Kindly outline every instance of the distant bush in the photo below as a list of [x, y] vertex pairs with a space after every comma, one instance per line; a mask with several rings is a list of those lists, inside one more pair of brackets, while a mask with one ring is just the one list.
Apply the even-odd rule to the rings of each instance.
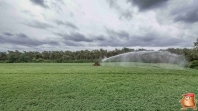
[[188, 67], [198, 69], [198, 60], [193, 60], [195, 61], [191, 61], [188, 66]]
[[37, 62], [44, 62], [44, 59], [40, 58], [35, 61]]
[[49, 60], [45, 60], [42, 62], [47, 63], [51, 63], [53, 61]]

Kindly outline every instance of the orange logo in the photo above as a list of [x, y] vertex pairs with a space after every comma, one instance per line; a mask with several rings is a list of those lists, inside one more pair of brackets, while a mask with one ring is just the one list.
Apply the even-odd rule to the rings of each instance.
[[192, 109], [197, 110], [196, 106], [196, 102], [194, 93], [189, 93], [181, 95], [184, 97], [179, 101], [183, 107], [182, 106], [181, 110], [186, 110], [188, 108], [194, 108]]

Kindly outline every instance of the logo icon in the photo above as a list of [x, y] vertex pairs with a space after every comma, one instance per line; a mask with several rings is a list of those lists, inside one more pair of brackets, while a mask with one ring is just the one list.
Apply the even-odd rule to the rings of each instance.
[[196, 106], [196, 102], [194, 93], [189, 93], [181, 95], [184, 97], [179, 101], [183, 107], [182, 106], [181, 110], [186, 110], [188, 108], [194, 108], [192, 109], [197, 110]]

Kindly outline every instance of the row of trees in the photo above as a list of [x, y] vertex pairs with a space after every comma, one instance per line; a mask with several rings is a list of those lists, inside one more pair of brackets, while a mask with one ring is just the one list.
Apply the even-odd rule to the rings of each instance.
[[[0, 62], [3, 63], [15, 63], [34, 62], [45, 62], [64, 63], [73, 63], [78, 62], [76, 63], [87, 62], [95, 62], [106, 57], [109, 57], [124, 53], [128, 52], [139, 51], [149, 51], [145, 49], [140, 49], [136, 50], [128, 48], [124, 48], [120, 50], [118, 49], [116, 49], [112, 51], [102, 50], [104, 49], [97, 50], [93, 50], [91, 51], [87, 50], [83, 50], [74, 52], [70, 51], [49, 51], [37, 52], [33, 51], [25, 52], [27, 51], [21, 52], [17, 51], [19, 50], [4, 52], [0, 52]], [[198, 55], [197, 51], [194, 50], [196, 49], [189, 49], [183, 48], [185, 49], [175, 48], [170, 48], [163, 50], [162, 49], [159, 51], [169, 51], [169, 52], [181, 55], [185, 55], [188, 61], [198, 60]]]
[[[94, 62], [99, 60], [105, 57], [108, 57], [123, 53], [134, 51], [135, 51], [134, 49], [124, 48], [120, 50], [118, 49], [116, 49], [112, 51], [108, 51], [103, 49], [97, 50], [93, 50], [91, 51], [87, 50], [83, 50], [74, 52], [70, 51], [49, 51], [37, 52], [33, 51], [25, 52], [27, 51], [21, 52], [17, 51], [19, 50], [4, 52], [0, 52], [0, 62], [11, 63], [15, 63], [32, 62], [49, 62], [62, 63], [85, 62]], [[140, 51], [146, 49], [137, 49]]]
[[[4, 52], [0, 52], [0, 62], [3, 63], [15, 63], [34, 62], [45, 62], [64, 63], [74, 63], [91, 62], [95, 62], [100, 60], [106, 57], [109, 57], [124, 53], [128, 52], [137, 51], [146, 51], [146, 49], [140, 49], [136, 50], [128, 48], [124, 47], [126, 48], [120, 49], [116, 49], [112, 51], [108, 51], [103, 49], [97, 50], [88, 51], [90, 50], [83, 50], [74, 52], [70, 51], [45, 51], [41, 52], [33, 51], [25, 52], [27, 51], [21, 52], [17, 51], [19, 50]], [[171, 48], [160, 50], [161, 51], [169, 51], [169, 52], [181, 55], [184, 55], [189, 62], [193, 61], [198, 60], [198, 38], [196, 42], [194, 42], [194, 48], [190, 49], [184, 48], [183, 49], [179, 48]]]

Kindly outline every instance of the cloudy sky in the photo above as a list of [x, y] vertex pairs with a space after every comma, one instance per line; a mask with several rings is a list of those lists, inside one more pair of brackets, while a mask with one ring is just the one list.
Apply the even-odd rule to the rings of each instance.
[[111, 50], [117, 48], [127, 47], [136, 49], [137, 48], [155, 49], [156, 50], [171, 47], [180, 48], [187, 47], [191, 47], [198, 36], [198, 0], [0, 0], [0, 51], [16, 50], [23, 51], [37, 51], [70, 50], [72, 51], [89, 49], [89, 50], [101, 48]]

